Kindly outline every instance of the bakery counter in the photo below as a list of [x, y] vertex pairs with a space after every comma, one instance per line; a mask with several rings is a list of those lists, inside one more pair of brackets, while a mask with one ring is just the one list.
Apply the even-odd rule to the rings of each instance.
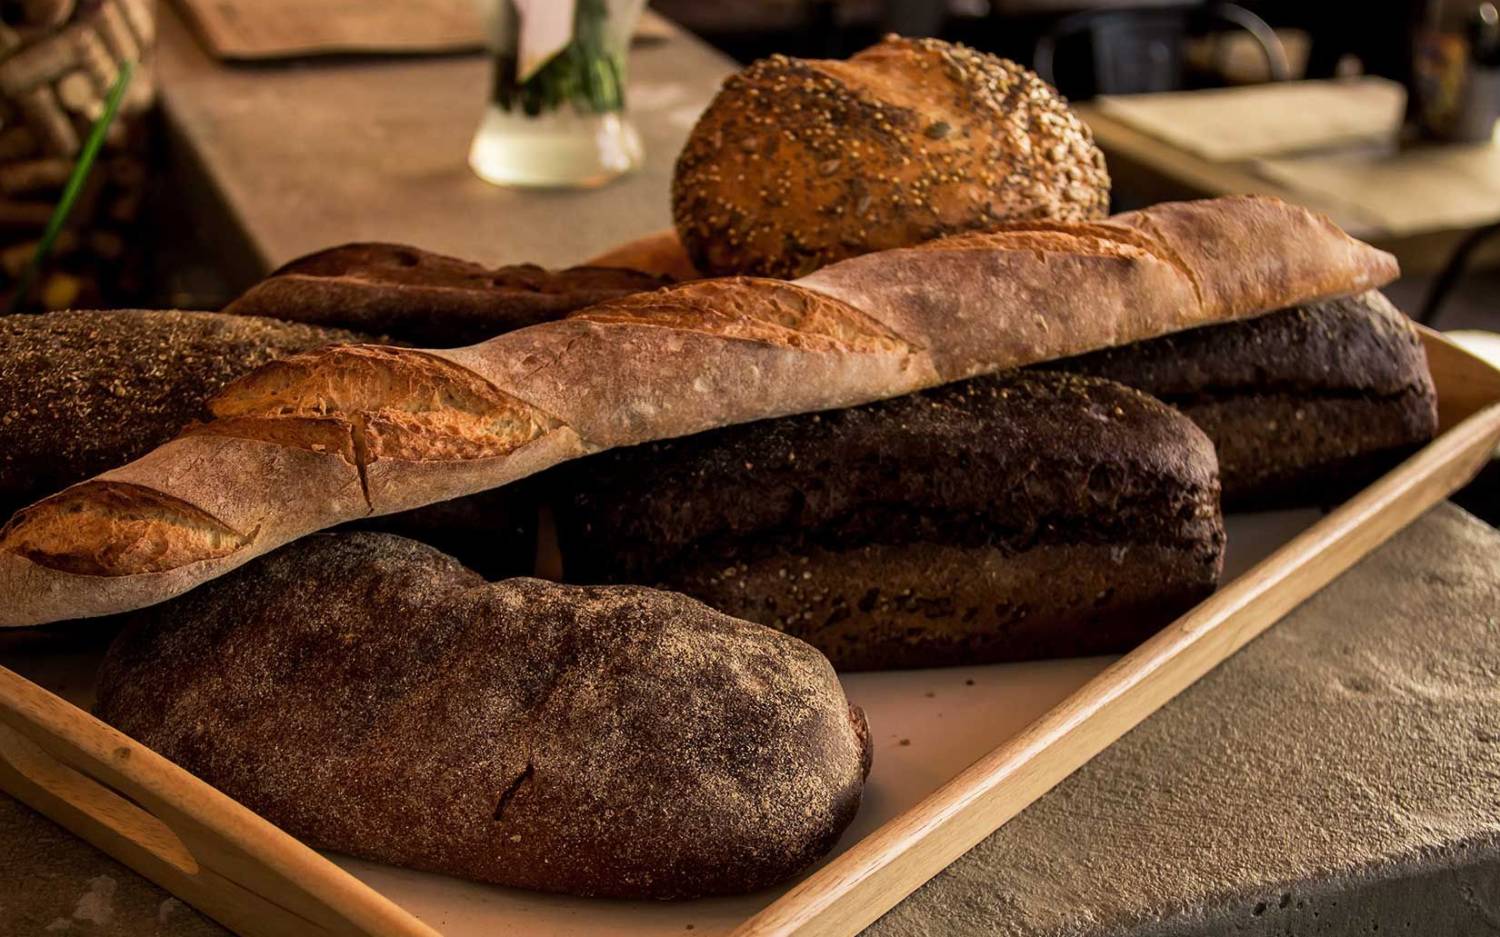
[[[1500, 533], [1450, 505], [1428, 514], [931, 881], [873, 926], [876, 934], [1148, 935], [1281, 934], [1315, 927], [1323, 934], [1369, 933], [1375, 924], [1411, 920], [1426, 933], [1482, 933], [1500, 905], [1500, 759], [1492, 718], [1495, 627], [1500, 611]], [[0, 800], [0, 934], [76, 933], [192, 937], [223, 932], [193, 910], [8, 798]]]

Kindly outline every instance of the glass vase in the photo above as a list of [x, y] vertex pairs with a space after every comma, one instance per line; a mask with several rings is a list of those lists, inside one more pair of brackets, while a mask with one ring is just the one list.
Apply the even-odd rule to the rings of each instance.
[[469, 162], [475, 174], [496, 185], [539, 187], [594, 187], [638, 168], [642, 158], [641, 139], [626, 110], [627, 52], [645, 0], [576, 0], [570, 32], [554, 32], [554, 45], [566, 36], [566, 43], [538, 65], [534, 16], [556, 15], [556, 9], [540, 11], [540, 5], [558, 0], [486, 0], [484, 12], [488, 21], [494, 70], [489, 102], [471, 146]]

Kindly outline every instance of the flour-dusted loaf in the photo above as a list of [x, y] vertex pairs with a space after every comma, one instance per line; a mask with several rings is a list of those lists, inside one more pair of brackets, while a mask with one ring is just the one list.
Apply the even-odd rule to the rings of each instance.
[[524, 578], [489, 583], [432, 548], [384, 534], [314, 536], [140, 618], [116, 641], [102, 666], [97, 709], [100, 717], [314, 846], [406, 866], [520, 887], [575, 894], [639, 898], [682, 898], [749, 891], [786, 879], [826, 853], [857, 811], [870, 752], [863, 715], [849, 704], [828, 662], [810, 646], [777, 632], [719, 614], [684, 596], [635, 587], [578, 588]]
[[593, 265], [550, 271], [530, 263], [495, 268], [403, 245], [383, 243], [355, 243], [318, 251], [285, 264], [231, 303], [224, 311], [364, 330], [424, 346], [450, 347], [482, 341], [498, 334], [556, 318], [598, 302], [665, 285], [671, 280], [639, 270]]
[[1148, 636], [1215, 589], [1224, 545], [1213, 446], [1189, 420], [1147, 395], [1105, 380], [1042, 371], [981, 378], [861, 407], [764, 421], [599, 454], [553, 472], [564, 571], [572, 582], [637, 582], [684, 591], [729, 614], [771, 625], [812, 643], [842, 669], [933, 666], [1120, 652]]
[[1216, 446], [1226, 508], [1237, 509], [1330, 503], [1360, 488], [1432, 438], [1437, 429], [1436, 395], [1423, 347], [1412, 323], [1378, 291], [1301, 306], [1243, 322], [1211, 326], [1058, 362], [1055, 367], [1107, 377], [1146, 391], [1176, 406], [1205, 430]]
[[111, 467], [128, 462], [172, 438], [189, 422], [209, 417], [206, 401], [228, 382], [276, 358], [332, 345], [372, 340], [369, 335], [260, 318], [194, 312], [119, 310], [0, 316], [0, 507], [10, 510]]
[[845, 61], [805, 60], [778, 55], [757, 62], [728, 79], [692, 131], [677, 162], [673, 182], [673, 215], [694, 266], [706, 273], [795, 277], [856, 254], [907, 246], [958, 232], [993, 228], [1002, 222], [1043, 219], [1077, 221], [1104, 218], [1109, 208], [1109, 181], [1103, 158], [1088, 129], [1051, 87], [1030, 71], [1010, 61], [941, 40], [891, 37]]
[[210, 405], [215, 418], [139, 459], [18, 512], [0, 533], [0, 625], [18, 625], [117, 612], [165, 600], [298, 537], [354, 518], [400, 511], [502, 485], [587, 453], [767, 418], [857, 405], [949, 382], [1371, 288], [1395, 277], [1395, 259], [1345, 235], [1323, 216], [1271, 199], [1235, 198], [1163, 205], [1095, 224], [1034, 224], [853, 258], [794, 282], [747, 278], [709, 279], [636, 294], [464, 348], [443, 351], [349, 345], [273, 363], [226, 388]]

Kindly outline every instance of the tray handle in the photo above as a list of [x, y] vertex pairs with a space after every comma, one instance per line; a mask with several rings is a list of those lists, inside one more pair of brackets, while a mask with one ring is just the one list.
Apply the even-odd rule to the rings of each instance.
[[254, 937], [278, 935], [376, 935], [380, 937], [437, 937], [437, 933], [268, 822], [121, 733], [7, 669], [0, 667], [0, 788], [238, 933]]

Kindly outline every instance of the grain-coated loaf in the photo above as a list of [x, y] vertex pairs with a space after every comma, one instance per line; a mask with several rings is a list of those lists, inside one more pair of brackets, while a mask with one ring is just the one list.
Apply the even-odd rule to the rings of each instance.
[[377, 533], [310, 537], [140, 619], [115, 643], [101, 668], [98, 715], [310, 844], [385, 862], [519, 887], [584, 895], [674, 899], [754, 890], [785, 879], [827, 852], [858, 808], [870, 748], [861, 712], [849, 705], [829, 664], [810, 646], [769, 629], [723, 616], [684, 596], [638, 588], [576, 588], [525, 578], [488, 583], [443, 554], [410, 541]]
[[1376, 290], [1359, 295], [1310, 304], [1239, 323], [1211, 326], [1055, 363], [1053, 367], [1106, 377], [1146, 391], [1179, 408], [1204, 430], [1216, 445], [1226, 509], [1241, 509], [1331, 503], [1358, 489], [1433, 437], [1437, 428], [1436, 395], [1423, 347], [1410, 321]]
[[795, 282], [740, 277], [702, 280], [618, 299], [469, 347], [447, 350], [348, 345], [273, 363], [233, 383], [211, 403], [214, 419], [131, 462], [18, 512], [0, 533], [0, 625], [17, 625], [114, 613], [165, 600], [307, 533], [360, 517], [391, 513], [500, 486], [585, 454], [762, 419], [853, 406], [956, 381], [1379, 286], [1396, 275], [1395, 259], [1347, 236], [1323, 216], [1273, 199], [1234, 198], [1159, 205], [1097, 223], [1042, 222], [848, 259]]
[[226, 312], [353, 328], [428, 347], [451, 347], [482, 341], [501, 333], [557, 318], [576, 310], [613, 298], [666, 285], [669, 278], [621, 267], [583, 266], [553, 272], [530, 263], [489, 269], [479, 264], [402, 245], [382, 243], [354, 243], [320, 251], [286, 263], [225, 308]]
[[673, 183], [673, 218], [694, 266], [710, 275], [748, 274], [794, 278], [855, 254], [912, 245], [943, 236], [1019, 220], [1081, 221], [1105, 217], [1109, 204], [1109, 182], [1103, 158], [1086, 127], [1055, 92], [1030, 71], [1010, 61], [938, 40], [889, 38], [845, 61], [803, 60], [779, 55], [759, 61], [729, 79], [694, 128], [677, 162]]
[[129, 461], [174, 437], [188, 422], [208, 418], [206, 400], [230, 381], [274, 359], [335, 344], [370, 340], [354, 333], [268, 319], [193, 312], [119, 310], [0, 316], [0, 507], [9, 510], [106, 469]]
[[726, 613], [783, 629], [815, 645], [842, 669], [930, 666], [1117, 652], [1141, 640], [1215, 589], [1224, 541], [1212, 444], [1188, 420], [1152, 398], [1108, 381], [1042, 371], [977, 379], [857, 408], [765, 421], [603, 453], [553, 475], [564, 570], [573, 582], [635, 582], [681, 590]]

